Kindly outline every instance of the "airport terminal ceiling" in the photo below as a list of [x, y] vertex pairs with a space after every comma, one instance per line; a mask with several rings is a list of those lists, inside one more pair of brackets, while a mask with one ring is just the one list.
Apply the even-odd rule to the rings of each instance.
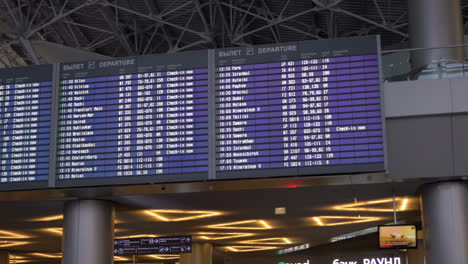
[[[307, 243], [314, 247], [320, 246], [321, 250], [334, 250], [340, 254], [357, 247], [363, 252], [377, 249], [377, 239], [374, 233], [367, 236], [348, 239], [330, 244], [332, 238], [339, 240], [343, 235], [379, 225], [393, 222], [393, 205], [392, 194], [396, 196], [397, 221], [403, 223], [420, 224], [420, 212], [418, 199], [414, 196], [418, 183], [396, 183], [391, 185], [387, 184], [361, 185], [350, 185], [295, 188], [292, 184], [289, 188], [234, 191], [217, 191], [198, 193], [192, 193], [141, 195], [131, 195], [115, 197], [102, 197], [116, 202], [115, 238], [159, 236], [191, 235], [195, 242], [212, 242], [215, 250], [215, 263], [223, 263], [216, 261], [216, 256], [221, 256], [221, 260], [225, 254], [240, 254], [244, 256], [274, 256], [277, 250]], [[0, 219], [0, 238], [3, 244], [14, 243], [19, 244], [6, 246], [10, 250], [9, 254], [17, 256], [18, 263], [33, 263], [37, 264], [60, 263], [63, 200], [58, 200], [4, 202], [0, 203], [4, 212], [8, 212], [8, 216]], [[179, 256], [166, 256], [152, 255], [138, 257], [137, 263], [174, 263]], [[116, 258], [117, 263], [128, 263], [132, 260], [131, 256]], [[275, 215], [275, 209], [279, 207], [285, 207], [286, 215]]]
[[[46, 0], [2, 0], [0, 4], [1, 32], [2, 40], [1, 47], [3, 55], [0, 59], [4, 66], [15, 66], [92, 59], [107, 57], [119, 57], [215, 48], [278, 43], [295, 41], [381, 34], [383, 50], [408, 48], [408, 21], [407, 0], [363, 0], [359, 1], [343, 0], [203, 0], [131, 0], [50, 1]], [[464, 15], [468, 15], [468, 0], [462, 0]]]

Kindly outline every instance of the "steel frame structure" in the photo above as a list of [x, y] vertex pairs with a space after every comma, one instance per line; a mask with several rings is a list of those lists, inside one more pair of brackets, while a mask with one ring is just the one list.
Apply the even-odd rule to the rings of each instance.
[[406, 2], [401, 0], [217, 0], [40, 0], [0, 0], [0, 18], [8, 29], [0, 31], [3, 36], [2, 51], [11, 50], [18, 59], [11, 59], [9, 66], [44, 63], [41, 54], [36, 53], [31, 40], [43, 40], [108, 56], [127, 56], [180, 51], [196, 49], [216, 48], [312, 39], [332, 38], [356, 35], [381, 34], [386, 45], [393, 48], [408, 40]]

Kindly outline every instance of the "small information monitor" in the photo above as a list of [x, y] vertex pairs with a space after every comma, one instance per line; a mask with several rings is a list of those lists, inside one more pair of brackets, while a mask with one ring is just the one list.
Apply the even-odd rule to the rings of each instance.
[[387, 225], [383, 226], [379, 226], [379, 249], [413, 249], [417, 248], [417, 229], [415, 225]]
[[217, 178], [234, 178], [268, 176], [284, 176], [330, 174], [377, 171], [384, 171], [384, 143], [380, 85], [378, 40], [375, 36], [332, 40], [314, 41], [215, 50], [216, 84], [216, 174]]
[[4, 69], [0, 69], [0, 189], [20, 189], [46, 187], [48, 182], [49, 168], [49, 157], [51, 129], [52, 91], [53, 65], [36, 66]]

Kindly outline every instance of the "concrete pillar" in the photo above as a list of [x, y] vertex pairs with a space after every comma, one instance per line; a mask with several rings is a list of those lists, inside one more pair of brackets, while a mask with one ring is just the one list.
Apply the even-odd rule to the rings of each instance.
[[180, 257], [180, 264], [212, 264], [212, 260], [213, 250], [212, 244], [206, 243], [194, 243], [192, 246], [192, 253], [188, 254], [181, 254]]
[[[409, 32], [411, 48], [431, 48], [444, 46], [463, 45], [464, 41], [464, 33], [462, 13], [462, 6], [460, 0], [408, 0], [409, 16]], [[431, 62], [443, 59], [448, 60], [462, 61], [464, 57], [464, 48], [456, 48], [437, 50], [414, 51], [411, 55], [411, 59], [413, 68], [418, 68], [428, 66]]]
[[468, 203], [468, 185], [463, 182], [445, 182], [429, 184], [422, 187], [421, 199], [425, 245], [426, 264], [454, 263], [461, 264], [468, 264]]
[[424, 246], [423, 242], [424, 244], [423, 240], [418, 240], [418, 248], [416, 249], [407, 250], [406, 252], [407, 256], [407, 264], [425, 264]]
[[9, 264], [9, 253], [4, 251], [0, 251], [0, 264]]
[[92, 200], [78, 200], [66, 202], [64, 212], [63, 245], [63, 253], [62, 264], [113, 264], [113, 253], [114, 223], [115, 215], [112, 203], [104, 201]]

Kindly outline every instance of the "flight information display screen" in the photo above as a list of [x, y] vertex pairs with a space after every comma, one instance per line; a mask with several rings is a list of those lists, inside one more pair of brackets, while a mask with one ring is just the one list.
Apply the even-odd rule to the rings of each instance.
[[52, 91], [53, 65], [37, 66], [0, 70], [0, 189], [16, 187], [22, 188], [47, 186], [49, 171], [49, 157], [51, 129]]
[[375, 37], [314, 41], [215, 50], [216, 84], [216, 178], [232, 178], [285, 175], [289, 176], [374, 171], [384, 170], [384, 147], [381, 108], [378, 43]]
[[93, 182], [103, 184], [142, 182], [152, 182], [206, 179], [208, 174], [208, 58], [207, 51], [192, 52], [87, 62], [60, 65], [60, 80], [57, 158], [57, 171], [58, 185], [84, 184]]

